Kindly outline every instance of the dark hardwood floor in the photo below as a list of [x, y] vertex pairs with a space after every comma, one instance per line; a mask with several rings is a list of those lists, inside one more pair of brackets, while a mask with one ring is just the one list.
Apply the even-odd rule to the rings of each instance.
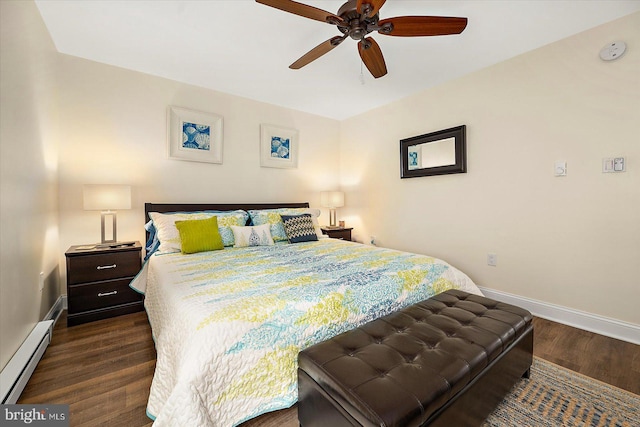
[[51, 342], [17, 403], [48, 404], [70, 404], [71, 426], [149, 426], [153, 423], [146, 415], [146, 403], [155, 366], [156, 355], [146, 311], [71, 327], [66, 327], [66, 312], [64, 312], [56, 324]]
[[[65, 314], [57, 321], [51, 343], [24, 391], [18, 403], [46, 404], [70, 404], [71, 426], [123, 426], [132, 427], [149, 426], [153, 423], [146, 415], [145, 409], [155, 365], [155, 349], [145, 311], [67, 328]], [[572, 370], [640, 395], [640, 346], [595, 334], [535, 317], [534, 355]], [[268, 414], [247, 422], [242, 426], [297, 426], [297, 412], [295, 408]]]

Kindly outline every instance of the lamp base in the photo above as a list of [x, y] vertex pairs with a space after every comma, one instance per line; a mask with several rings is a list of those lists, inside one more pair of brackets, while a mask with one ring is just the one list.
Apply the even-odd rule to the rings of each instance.
[[330, 211], [330, 223], [329, 228], [338, 228], [336, 224], [336, 210], [335, 208], [331, 208]]
[[[101, 244], [117, 243], [116, 231], [117, 229], [116, 211], [101, 211]], [[112, 216], [112, 239], [107, 240], [105, 230], [105, 219], [108, 215]]]

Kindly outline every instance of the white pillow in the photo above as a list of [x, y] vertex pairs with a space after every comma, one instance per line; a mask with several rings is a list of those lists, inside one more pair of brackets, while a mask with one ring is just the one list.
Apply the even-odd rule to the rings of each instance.
[[252, 226], [230, 226], [234, 236], [234, 247], [238, 248], [252, 246], [266, 246], [275, 245], [270, 231], [270, 224], [262, 224], [264, 225]]
[[237, 210], [238, 211], [221, 212], [207, 211], [183, 213], [164, 213], [150, 212], [149, 215], [156, 230], [156, 235], [160, 243], [157, 253], [168, 253], [181, 252], [181, 242], [178, 230], [175, 225], [176, 221], [209, 219], [214, 216], [218, 216], [218, 227], [225, 247], [234, 245], [233, 234], [229, 226], [242, 225], [246, 224], [248, 215], [245, 211]]
[[310, 208], [304, 213], [308, 213], [311, 214], [312, 220], [316, 234], [319, 238], [323, 238], [328, 237], [322, 233], [318, 218], [319, 217], [321, 212], [320, 209], [314, 209]]

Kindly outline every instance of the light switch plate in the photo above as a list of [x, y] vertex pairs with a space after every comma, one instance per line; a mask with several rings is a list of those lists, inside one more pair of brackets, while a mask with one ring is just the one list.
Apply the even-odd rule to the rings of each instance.
[[624, 157], [615, 157], [610, 158], [603, 158], [602, 169], [602, 173], [617, 173], [626, 171], [626, 163]]
[[554, 173], [556, 177], [562, 176], [566, 176], [567, 174], [567, 162], [565, 161], [557, 161], [556, 160], [555, 165]]

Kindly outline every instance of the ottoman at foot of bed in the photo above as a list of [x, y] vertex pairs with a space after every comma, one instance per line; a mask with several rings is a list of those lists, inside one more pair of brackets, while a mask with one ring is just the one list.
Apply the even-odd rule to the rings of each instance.
[[528, 311], [518, 307], [461, 291], [450, 290], [308, 348], [299, 354], [298, 385], [299, 389], [298, 418], [303, 427], [326, 426], [467, 426], [480, 425], [520, 378], [528, 376], [533, 356], [533, 333], [532, 316]]

